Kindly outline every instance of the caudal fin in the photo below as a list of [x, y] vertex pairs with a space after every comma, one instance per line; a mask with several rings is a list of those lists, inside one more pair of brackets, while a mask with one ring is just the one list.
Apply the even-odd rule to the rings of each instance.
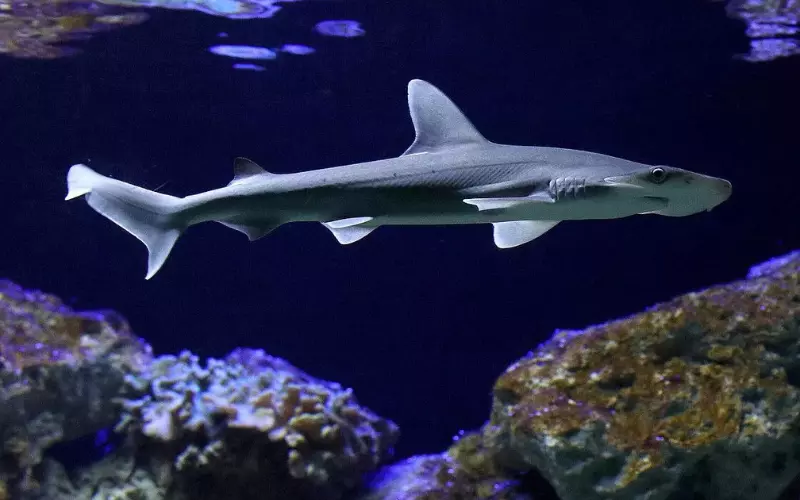
[[182, 206], [179, 198], [151, 191], [126, 183], [100, 175], [85, 165], [78, 164], [71, 167], [67, 175], [68, 193], [65, 199], [69, 200], [85, 195], [88, 203], [93, 209], [127, 231], [145, 244], [149, 253], [147, 279], [151, 278], [163, 265], [175, 243], [185, 229], [176, 216]]

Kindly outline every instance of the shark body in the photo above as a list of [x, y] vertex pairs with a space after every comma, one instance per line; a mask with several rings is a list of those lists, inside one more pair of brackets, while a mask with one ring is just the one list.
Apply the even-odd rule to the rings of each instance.
[[651, 166], [601, 154], [560, 148], [502, 145], [486, 140], [447, 96], [427, 82], [412, 79], [408, 88], [409, 107], [417, 136], [411, 146], [399, 157], [290, 174], [271, 174], [250, 160], [239, 158], [235, 161], [233, 181], [225, 187], [181, 198], [155, 192], [100, 175], [83, 164], [74, 165], [69, 171], [67, 200], [85, 195], [90, 206], [141, 240], [149, 249], [148, 280], [160, 269], [179, 236], [191, 225], [213, 220], [246, 234], [251, 241], [261, 238], [280, 225], [291, 222], [322, 222], [342, 245], [362, 239], [380, 225], [406, 225], [493, 224], [494, 242], [500, 248], [515, 247], [537, 238], [563, 220], [612, 219], [641, 214], [684, 216], [711, 209], [731, 195], [731, 184], [725, 180], [667, 166]]

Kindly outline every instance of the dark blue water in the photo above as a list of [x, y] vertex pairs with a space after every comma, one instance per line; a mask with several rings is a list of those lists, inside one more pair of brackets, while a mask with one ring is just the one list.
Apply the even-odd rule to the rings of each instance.
[[[354, 387], [359, 401], [402, 426], [399, 456], [442, 450], [459, 430], [478, 427], [488, 418], [492, 381], [504, 368], [559, 328], [576, 328], [632, 312], [685, 291], [743, 276], [751, 264], [800, 247], [796, 118], [800, 109], [800, 57], [755, 64], [732, 59], [748, 49], [742, 23], [726, 18], [722, 4], [702, 0], [579, 2], [484, 2], [414, 0], [399, 2], [316, 2], [288, 4], [279, 18], [238, 22], [193, 12], [148, 10], [153, 19], [141, 25], [103, 34], [80, 44], [84, 54], [51, 62], [0, 58], [0, 126], [2, 170], [0, 276], [71, 299], [78, 308], [116, 308], [161, 354], [188, 348], [202, 355], [222, 355], [238, 345], [263, 348], [316, 375]], [[611, 221], [565, 223], [533, 243], [510, 251], [496, 250], [488, 227], [382, 228], [356, 245], [341, 247], [322, 226], [306, 224], [287, 226], [251, 245], [238, 233], [213, 224], [196, 226], [181, 239], [161, 273], [145, 282], [145, 247], [79, 202], [64, 203], [66, 169], [74, 163], [88, 161], [98, 171], [138, 185], [181, 196], [218, 187], [230, 181], [234, 156], [248, 156], [275, 172], [291, 172], [399, 155], [414, 138], [406, 106], [406, 83], [413, 78], [424, 78], [447, 92], [486, 137], [497, 142], [585, 149], [653, 164], [667, 164], [726, 178], [735, 186], [731, 199], [713, 212], [677, 219], [650, 216]], [[221, 31], [230, 34], [226, 40], [270, 47], [289, 42], [314, 46], [316, 54], [269, 60], [261, 72], [232, 71], [233, 61], [207, 52]], [[355, 38], [322, 37], [310, 29], [319, 20], [359, 19], [367, 35]]]

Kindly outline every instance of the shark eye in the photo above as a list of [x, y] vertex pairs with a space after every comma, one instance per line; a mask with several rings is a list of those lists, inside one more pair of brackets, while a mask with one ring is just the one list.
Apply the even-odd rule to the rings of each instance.
[[668, 172], [663, 168], [659, 167], [655, 167], [650, 170], [650, 180], [656, 184], [660, 184], [664, 182], [668, 177]]

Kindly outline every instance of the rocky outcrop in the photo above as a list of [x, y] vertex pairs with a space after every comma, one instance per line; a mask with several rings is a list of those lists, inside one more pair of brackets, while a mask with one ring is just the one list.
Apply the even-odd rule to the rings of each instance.
[[120, 408], [112, 399], [131, 390], [124, 380], [127, 375], [141, 370], [151, 359], [150, 347], [134, 335], [124, 319], [111, 311], [77, 312], [66, 306], [56, 297], [36, 291], [27, 291], [12, 283], [4, 281], [0, 283], [0, 451], [3, 459], [0, 463], [0, 478], [11, 491], [36, 489], [31, 470], [41, 461], [43, 451], [53, 444], [96, 432], [117, 422]]
[[471, 433], [461, 436], [445, 453], [412, 457], [383, 469], [369, 482], [368, 491], [358, 500], [532, 500], [533, 496], [522, 491], [520, 476], [522, 471], [516, 469], [502, 456], [504, 451], [495, 445], [491, 427], [487, 426], [483, 432]]
[[563, 500], [685, 498], [696, 492], [717, 500], [748, 498], [774, 500], [800, 471], [800, 281], [800, 252], [754, 267], [747, 279], [684, 295], [636, 315], [578, 331], [558, 331], [551, 339], [508, 368], [495, 384], [491, 425], [498, 429], [497, 445], [545, 475]]

